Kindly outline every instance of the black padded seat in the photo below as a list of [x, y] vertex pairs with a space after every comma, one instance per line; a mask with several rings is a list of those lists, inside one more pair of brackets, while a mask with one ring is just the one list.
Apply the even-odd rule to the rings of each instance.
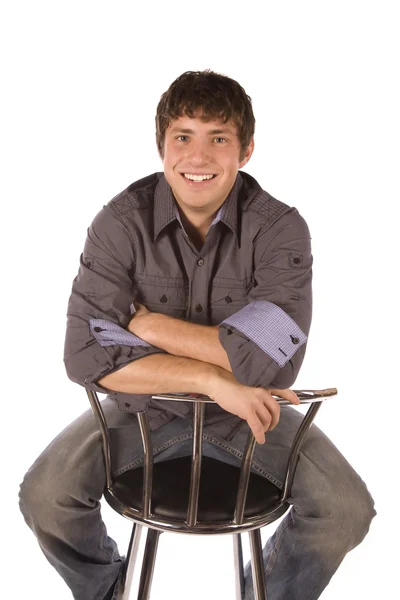
[[[198, 512], [198, 521], [229, 521], [233, 518], [241, 469], [203, 455], [201, 465], [201, 473]], [[155, 463], [153, 467], [153, 485], [151, 509], [153, 514], [173, 519], [185, 520], [187, 515], [192, 457], [188, 456]], [[250, 476], [244, 516], [249, 517], [262, 513], [274, 505], [279, 503], [281, 492], [279, 488], [262, 476], [252, 473]], [[142, 505], [143, 467], [140, 467], [127, 471], [115, 478], [111, 489], [116, 498], [132, 508], [141, 511]]]

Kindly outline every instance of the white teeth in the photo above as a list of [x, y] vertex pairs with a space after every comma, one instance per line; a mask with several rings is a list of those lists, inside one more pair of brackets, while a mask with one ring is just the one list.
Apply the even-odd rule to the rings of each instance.
[[213, 174], [207, 175], [195, 175], [187, 173], [185, 173], [184, 176], [188, 179], [194, 181], [199, 181], [208, 180], [212, 178], [213, 178], [214, 175]]

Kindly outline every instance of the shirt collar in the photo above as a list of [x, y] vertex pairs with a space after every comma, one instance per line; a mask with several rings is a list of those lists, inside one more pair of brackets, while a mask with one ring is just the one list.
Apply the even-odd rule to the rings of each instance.
[[[180, 222], [179, 215], [173, 195], [172, 190], [167, 181], [163, 173], [161, 176], [155, 190], [154, 203], [154, 228], [153, 241], [155, 241], [160, 232], [169, 224], [176, 219]], [[238, 212], [237, 208], [239, 194], [243, 181], [241, 174], [238, 172], [235, 182], [228, 196], [220, 208], [210, 227], [220, 221], [227, 225], [238, 239]]]
[[154, 203], [154, 225], [153, 242], [157, 238], [158, 234], [170, 223], [176, 219], [176, 206], [172, 191], [166, 179], [164, 174], [161, 174], [160, 178], [155, 190]]

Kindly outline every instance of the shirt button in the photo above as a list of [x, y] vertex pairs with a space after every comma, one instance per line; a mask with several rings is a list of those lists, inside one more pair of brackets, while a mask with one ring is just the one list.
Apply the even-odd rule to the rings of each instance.
[[162, 303], [166, 303], [168, 299], [167, 299], [166, 295], [162, 295], [164, 296], [160, 297], [160, 302]]
[[200, 311], [201, 313], [203, 309], [201, 305], [199, 303], [195, 308], [196, 312], [200, 313]]
[[102, 328], [97, 326], [95, 328], [94, 326], [94, 331], [100, 333], [98, 332], [106, 331]]
[[300, 338], [291, 335], [291, 337], [290, 335], [293, 344], [298, 344], [300, 340], [298, 339]]
[[198, 267], [199, 266], [203, 266], [204, 264], [204, 259], [200, 258], [197, 262]]
[[225, 298], [225, 302], [227, 303], [231, 303], [232, 302], [232, 298], [230, 296], [226, 296]]

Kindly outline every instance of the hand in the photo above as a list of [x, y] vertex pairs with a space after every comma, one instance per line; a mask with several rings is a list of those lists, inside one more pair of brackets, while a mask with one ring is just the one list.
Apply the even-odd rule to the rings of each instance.
[[247, 421], [249, 426], [252, 431], [257, 442], [261, 444], [265, 443], [265, 432], [273, 429], [278, 424], [280, 416], [280, 406], [272, 394], [278, 395], [294, 404], [300, 404], [300, 400], [292, 390], [288, 389], [281, 390], [273, 389], [256, 388], [240, 384], [232, 374], [219, 368], [217, 378], [212, 378], [210, 388], [207, 392], [209, 396], [223, 408], [229, 412], [238, 416]]
[[142, 316], [146, 314], [150, 314], [150, 311], [143, 305], [138, 302], [134, 302], [135, 311], [136, 311], [133, 316], [133, 317]]
[[153, 314], [143, 305], [137, 302], [134, 302], [135, 312], [131, 320], [128, 325], [128, 330], [142, 339], [145, 339], [145, 335], [146, 327], [148, 324], [148, 317]]

